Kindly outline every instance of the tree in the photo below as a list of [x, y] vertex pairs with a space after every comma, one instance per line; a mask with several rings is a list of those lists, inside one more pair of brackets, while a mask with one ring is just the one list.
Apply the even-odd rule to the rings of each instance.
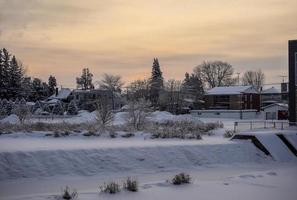
[[74, 115], [78, 114], [78, 110], [75, 100], [73, 100], [69, 103], [68, 107], [67, 112], [68, 115]]
[[124, 86], [124, 81], [123, 83], [121, 76], [117, 75], [108, 74], [104, 74], [102, 79], [99, 83], [99, 85], [100, 89], [107, 90], [114, 92], [119, 92], [120, 94], [123, 84]]
[[53, 95], [55, 93], [55, 89], [57, 86], [57, 82], [55, 77], [51, 75], [50, 75], [48, 80], [49, 94], [49, 95]]
[[11, 95], [8, 94], [9, 82], [10, 74], [9, 76], [10, 60], [11, 56], [8, 51], [4, 48], [0, 52], [0, 79], [1, 77], [0, 86], [0, 98], [7, 98]]
[[246, 71], [243, 76], [242, 79], [243, 86], [244, 85], [251, 85], [255, 87], [256, 89], [261, 90], [259, 89], [263, 86], [265, 78], [265, 77], [264, 73], [260, 70], [256, 71]]
[[62, 104], [61, 101], [58, 101], [54, 107], [52, 111], [52, 114], [59, 115], [63, 115], [64, 113], [64, 109]]
[[127, 119], [128, 123], [130, 123], [136, 130], [140, 130], [144, 125], [146, 121], [147, 116], [150, 114], [150, 103], [144, 99], [140, 99], [139, 101], [133, 101], [129, 102], [128, 107], [128, 112], [129, 116]]
[[127, 88], [128, 88], [127, 95], [127, 99], [130, 100], [136, 100], [136, 101], [140, 99], [148, 99], [149, 85], [149, 81], [145, 79], [143, 80], [138, 80], [131, 82]]
[[161, 93], [159, 98], [160, 98], [159, 102], [161, 109], [165, 109], [172, 113], [178, 114], [183, 106], [182, 107], [184, 96], [181, 91], [182, 86], [182, 82], [178, 80], [173, 79], [169, 79], [166, 83], [165, 81], [165, 88], [164, 92]]
[[204, 86], [202, 78], [200, 73], [196, 72], [197, 73], [192, 73], [190, 76], [187, 72], [185, 75], [185, 78], [182, 84], [182, 93], [187, 96], [194, 98], [196, 101], [202, 99], [204, 92]]
[[13, 109], [13, 113], [15, 113], [19, 118], [21, 123], [23, 124], [24, 122], [28, 117], [30, 115], [30, 111], [28, 107], [24, 98], [22, 98], [21, 101], [17, 102], [16, 101]]
[[121, 89], [124, 84], [121, 79], [121, 76], [117, 75], [105, 74], [104, 73], [103, 78], [99, 83], [99, 85], [100, 89], [110, 91], [112, 99], [112, 109], [114, 109], [115, 108], [114, 103], [114, 94], [115, 92], [120, 93], [121, 91]]
[[14, 55], [10, 61], [9, 68], [9, 76], [8, 97], [11, 98], [20, 97], [21, 95], [21, 84], [23, 79], [24, 73], [22, 66], [18, 63], [15, 56]]
[[112, 108], [109, 103], [107, 97], [101, 97], [96, 103], [96, 119], [102, 127], [103, 128], [107, 127], [105, 126], [111, 123], [113, 119], [114, 115], [113, 116]]
[[194, 74], [198, 74], [201, 75], [202, 80], [206, 82], [207, 83], [209, 88], [211, 88], [221, 86], [229, 86], [234, 84], [236, 79], [232, 78], [234, 70], [232, 66], [229, 63], [220, 61], [210, 61], [208, 62], [204, 62], [196, 67], [194, 69]]
[[93, 74], [89, 71], [89, 68], [85, 68], [82, 70], [82, 74], [81, 77], [78, 77], [76, 78], [77, 88], [81, 88], [83, 90], [93, 89], [94, 87], [92, 81]]
[[160, 93], [164, 86], [164, 82], [162, 74], [159, 63], [157, 58], [155, 58], [153, 64], [152, 68], [152, 72], [150, 80], [149, 97], [150, 101], [151, 101], [153, 106], [156, 107], [158, 106], [159, 97]]

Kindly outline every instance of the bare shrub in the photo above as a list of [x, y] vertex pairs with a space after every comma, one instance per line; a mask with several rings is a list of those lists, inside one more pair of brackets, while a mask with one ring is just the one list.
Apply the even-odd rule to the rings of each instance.
[[191, 182], [191, 178], [189, 174], [181, 173], [176, 175], [172, 178], [171, 183], [175, 185], [188, 184]]
[[135, 192], [139, 191], [138, 190], [138, 184], [137, 180], [129, 177], [123, 182], [123, 188], [128, 191]]
[[129, 112], [128, 122], [135, 130], [139, 130], [143, 129], [146, 122], [146, 119], [147, 117], [150, 113], [150, 103], [147, 101], [143, 99], [138, 100], [140, 101], [133, 101], [128, 104], [128, 114]]
[[106, 183], [105, 183], [101, 186], [99, 186], [100, 192], [102, 193], [106, 193], [113, 194], [117, 193], [121, 191], [120, 185], [117, 183], [113, 181], [112, 182]]
[[78, 195], [77, 191], [75, 189], [71, 192], [68, 186], [65, 186], [67, 187], [63, 190], [62, 199], [69, 200], [77, 199]]
[[111, 123], [114, 117], [113, 113], [112, 112], [112, 108], [110, 104], [109, 103], [107, 98], [100, 98], [100, 100], [96, 102], [96, 119], [99, 124], [104, 128]]

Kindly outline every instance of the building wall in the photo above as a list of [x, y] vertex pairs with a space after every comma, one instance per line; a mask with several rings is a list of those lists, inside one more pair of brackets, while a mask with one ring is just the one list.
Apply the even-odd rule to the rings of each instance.
[[242, 96], [240, 95], [230, 95], [230, 109], [233, 110], [238, 110], [242, 109]]

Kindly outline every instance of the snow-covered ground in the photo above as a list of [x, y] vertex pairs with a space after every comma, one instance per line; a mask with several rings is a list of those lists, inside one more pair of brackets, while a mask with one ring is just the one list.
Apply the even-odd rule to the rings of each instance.
[[[183, 199], [270, 199], [296, 199], [297, 193], [295, 188], [297, 184], [297, 164], [296, 159], [280, 160], [267, 156], [248, 141], [232, 141], [222, 136], [226, 129], [233, 129], [234, 120], [226, 119], [198, 119], [188, 115], [175, 116], [165, 112], [155, 112], [150, 116], [150, 120], [158, 122], [168, 120], [176, 121], [185, 120], [208, 122], [222, 121], [225, 127], [213, 131], [215, 135], [203, 136], [203, 140], [155, 139], [151, 139], [147, 133], [138, 132], [135, 137], [129, 138], [85, 137], [81, 136], [75, 137], [70, 136], [57, 138], [45, 137], [43, 133], [36, 132], [30, 133], [19, 132], [6, 135], [0, 135], [0, 199], [7, 200], [25, 199], [30, 200], [57, 199], [57, 195], [61, 194], [61, 189], [67, 185], [78, 190], [78, 199], [86, 200], [105, 199], [170, 199], [174, 200]], [[138, 193], [123, 192], [114, 195], [99, 194], [99, 185], [112, 180], [120, 181], [129, 176], [137, 178], [140, 187]], [[190, 174], [192, 178], [192, 184], [178, 186], [174, 186], [165, 181], [180, 172], [185, 172]], [[77, 117], [62, 119], [69, 123], [80, 123], [94, 120], [94, 113], [81, 112]], [[126, 113], [117, 113], [113, 124], [118, 125], [126, 123]], [[50, 123], [60, 123], [61, 119], [45, 120]]]

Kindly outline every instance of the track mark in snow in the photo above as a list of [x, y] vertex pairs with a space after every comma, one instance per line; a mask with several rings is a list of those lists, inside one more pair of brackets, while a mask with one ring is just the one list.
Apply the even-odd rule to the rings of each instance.
[[268, 172], [267, 175], [273, 176], [277, 176], [277, 173], [275, 172]]

